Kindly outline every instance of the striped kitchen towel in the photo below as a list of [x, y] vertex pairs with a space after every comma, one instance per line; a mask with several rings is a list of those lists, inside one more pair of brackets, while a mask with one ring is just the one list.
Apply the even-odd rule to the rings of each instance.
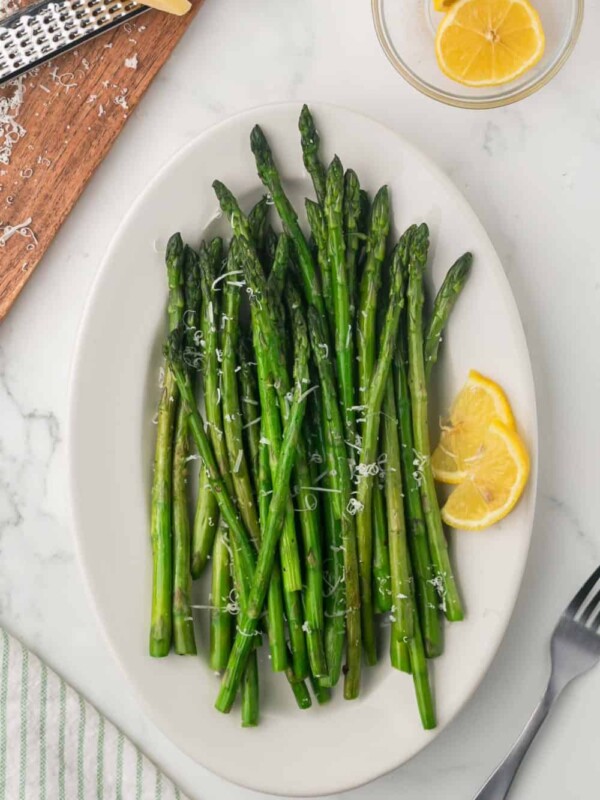
[[185, 800], [183, 795], [165, 775], [128, 739], [78, 693], [3, 629], [0, 633], [0, 800]]

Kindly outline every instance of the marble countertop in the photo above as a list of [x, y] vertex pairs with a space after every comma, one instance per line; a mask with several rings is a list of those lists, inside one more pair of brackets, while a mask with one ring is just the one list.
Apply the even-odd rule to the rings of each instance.
[[[532, 357], [538, 396], [541, 452], [538, 508], [530, 557], [514, 617], [492, 669], [467, 707], [427, 750], [395, 772], [348, 796], [359, 800], [401, 797], [405, 800], [468, 800], [515, 738], [542, 691], [548, 668], [548, 639], [557, 616], [578, 585], [600, 561], [599, 417], [600, 363], [596, 350], [600, 337], [600, 246], [598, 239], [600, 152], [600, 55], [595, 34], [600, 26], [600, 6], [589, 3], [581, 40], [565, 69], [548, 87], [523, 103], [500, 110], [470, 112], [445, 107], [425, 98], [401, 81], [379, 49], [366, 0], [303, 0], [302, 4], [273, 0], [207, 0], [196, 20], [102, 165], [0, 331], [0, 621], [84, 693], [144, 749], [193, 799], [250, 800], [259, 796], [224, 782], [182, 755], [147, 718], [106, 647], [76, 560], [67, 500], [65, 440], [69, 369], [84, 302], [105, 250], [126, 210], [160, 166], [188, 140], [210, 125], [244, 108], [281, 100], [334, 102], [368, 113], [397, 130], [431, 156], [445, 170], [476, 209], [502, 259], [521, 312]], [[599, 743], [600, 669], [596, 669], [568, 689], [531, 751], [510, 797], [576, 800], [596, 794], [600, 781]]]

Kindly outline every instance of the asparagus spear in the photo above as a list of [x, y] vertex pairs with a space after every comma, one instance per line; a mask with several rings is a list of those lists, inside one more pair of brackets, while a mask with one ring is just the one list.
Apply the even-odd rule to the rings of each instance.
[[[201, 245], [199, 257], [202, 261], [200, 276], [202, 299], [200, 326], [200, 344], [202, 348], [201, 373], [205, 405], [208, 405], [207, 397], [214, 398], [217, 393], [215, 357], [217, 345], [216, 338], [215, 311], [212, 286], [218, 274], [222, 259], [223, 244], [221, 238], [215, 238], [208, 247]], [[202, 572], [211, 553], [219, 519], [218, 504], [211, 490], [205, 470], [201, 468], [199, 475], [199, 484], [192, 543], [192, 576], [197, 579]]]
[[285, 344], [278, 333], [277, 322], [273, 316], [272, 309], [268, 303], [269, 298], [267, 281], [255, 248], [247, 218], [242, 212], [236, 199], [227, 187], [221, 181], [213, 181], [213, 187], [223, 212], [229, 220], [238, 242], [240, 264], [243, 271], [252, 307], [254, 335], [259, 337], [267, 351], [270, 368], [274, 381], [286, 386], [289, 382]]
[[[171, 648], [172, 630], [172, 559], [172, 469], [174, 425], [176, 416], [178, 392], [172, 372], [167, 368], [159, 405], [151, 506], [151, 538], [153, 554], [153, 581], [150, 638], [149, 648], [151, 656], [162, 657], [167, 656]], [[183, 274], [184, 247], [180, 234], [174, 234], [169, 240], [166, 253], [166, 262], [169, 290], [168, 314], [170, 331], [175, 330], [180, 323], [184, 311]]]
[[[388, 523], [386, 519], [385, 501], [383, 483], [379, 475], [374, 484], [372, 497], [373, 511], [373, 592], [375, 611], [379, 613], [385, 613], [390, 611], [393, 604], [392, 599], [390, 557], [388, 545]], [[386, 470], [388, 465], [383, 465], [382, 470]]]
[[406, 534], [402, 490], [402, 478], [397, 414], [395, 404], [393, 377], [391, 372], [388, 377], [383, 404], [383, 450], [387, 456], [385, 474], [385, 498], [386, 502], [389, 539], [389, 548], [393, 604], [392, 609], [392, 640], [408, 643], [414, 634], [414, 605], [411, 569]]
[[436, 728], [436, 719], [429, 678], [427, 661], [418, 617], [415, 608], [414, 613], [414, 635], [409, 644], [410, 660], [410, 666], [413, 678], [418, 707], [423, 727], [427, 730]]
[[241, 711], [243, 727], [254, 727], [258, 725], [259, 717], [259, 691], [258, 672], [257, 655], [255, 650], [250, 655], [242, 679], [242, 709]]
[[321, 387], [321, 398], [326, 427], [330, 435], [326, 446], [332, 448], [335, 466], [337, 488], [340, 493], [341, 519], [346, 598], [346, 657], [344, 693], [347, 700], [358, 696], [360, 685], [361, 655], [361, 632], [360, 611], [361, 601], [359, 587], [358, 564], [355, 521], [351, 493], [351, 478], [344, 437], [344, 427], [335, 392], [335, 377], [326, 342], [326, 332], [323, 319], [316, 308], [308, 308], [308, 324], [313, 354], [317, 365]]
[[313, 182], [318, 201], [322, 206], [325, 200], [326, 186], [326, 171], [319, 157], [320, 138], [311, 113], [306, 103], [302, 108], [299, 120], [299, 128], [301, 135], [301, 143], [304, 165]]
[[[342, 520], [340, 479], [338, 475], [337, 454], [331, 433], [323, 417], [318, 399], [315, 397], [312, 404], [312, 419], [318, 442], [318, 451], [323, 457], [323, 464], [326, 468], [324, 501], [325, 521], [325, 544], [324, 575], [326, 591], [324, 593], [324, 639], [328, 672], [319, 682], [321, 686], [334, 687], [337, 683], [341, 673], [345, 642], [346, 624], [346, 590], [344, 578], [344, 546], [342, 536]], [[333, 380], [333, 365], [330, 366]], [[343, 422], [341, 430], [343, 437]]]
[[261, 257], [265, 254], [266, 237], [268, 226], [269, 205], [268, 198], [265, 194], [254, 206], [248, 215], [248, 222], [253, 240], [257, 251]]
[[251, 132], [251, 148], [255, 157], [258, 175], [270, 193], [285, 230], [291, 238], [302, 276], [304, 289], [309, 304], [313, 305], [323, 314], [324, 308], [319, 282], [310, 248], [301, 229], [296, 212], [285, 194], [277, 168], [268, 142], [261, 128], [257, 124]]
[[448, 620], [455, 621], [463, 619], [463, 610], [451, 565], [440, 513], [430, 461], [430, 448], [427, 413], [427, 393], [423, 349], [423, 273], [427, 257], [428, 241], [428, 227], [423, 223], [415, 236], [415, 245], [411, 250], [408, 271], [408, 288], [407, 292], [408, 314], [409, 383], [411, 399], [414, 442], [422, 503], [432, 557], [436, 573], [437, 588]]
[[[276, 554], [269, 589], [267, 604], [267, 613], [271, 667], [274, 672], [286, 671], [290, 660], [286, 646], [285, 632], [283, 591], [280, 565], [278, 556]], [[261, 526], [266, 527], [272, 489], [268, 446], [264, 443], [259, 445], [259, 460], [257, 481]]]
[[233, 621], [229, 607], [232, 592], [231, 569], [229, 553], [229, 545], [226, 540], [227, 534], [225, 525], [221, 520], [219, 524], [213, 547], [212, 568], [212, 585], [210, 599], [211, 610], [210, 615], [209, 662], [212, 670], [219, 672], [224, 671], [231, 650]]
[[357, 277], [358, 259], [361, 243], [360, 232], [361, 200], [359, 178], [352, 169], [347, 169], [344, 178], [344, 229], [346, 233], [346, 268], [350, 315], [352, 322], [354, 322], [357, 298]]
[[290, 250], [289, 239], [285, 233], [278, 237], [277, 244], [273, 257], [272, 267], [267, 280], [269, 296], [272, 303], [275, 298], [281, 298], [283, 294], [287, 274], [290, 263]]
[[[190, 603], [192, 578], [190, 553], [191, 549], [191, 541], [187, 491], [187, 464], [189, 448], [187, 424], [187, 412], [183, 404], [179, 404], [177, 410], [173, 459], [173, 559], [174, 565], [173, 588], [173, 638], [175, 652], [179, 654], [197, 654]], [[186, 329], [186, 352], [191, 354], [195, 352], [195, 343], [194, 339], [196, 318], [200, 303], [200, 279], [197, 255], [187, 244], [184, 249], [185, 313], [181, 316]]]
[[425, 378], [428, 382], [433, 367], [437, 360], [439, 347], [442, 339], [442, 334], [454, 306], [468, 278], [473, 258], [471, 253], [467, 252], [458, 259], [449, 270], [442, 285], [435, 298], [432, 315], [426, 332], [424, 347]]
[[[373, 551], [373, 587], [374, 607], [376, 613], [386, 613], [390, 611], [392, 606], [390, 559], [385, 502], [385, 477], [387, 453], [382, 446], [383, 434], [383, 417], [380, 423], [378, 459], [379, 472], [373, 483], [372, 505]], [[380, 337], [384, 319], [384, 309], [380, 306], [377, 317], [377, 335]]]
[[333, 301], [335, 322], [334, 337], [341, 405], [344, 418], [346, 436], [353, 443], [355, 439], [356, 429], [355, 420], [354, 355], [346, 258], [346, 247], [344, 237], [344, 174], [341, 162], [336, 155], [331, 164], [327, 174], [325, 209], [327, 228], [327, 251], [332, 274]]
[[243, 428], [251, 469], [251, 474], [254, 478], [255, 488], [258, 494], [257, 477], [259, 473], [260, 421], [260, 403], [258, 397], [258, 391], [255, 374], [253, 368], [256, 364], [250, 341], [243, 335], [239, 340], [238, 354], [242, 418]]
[[438, 597], [435, 585], [435, 576], [423, 513], [417, 474], [413, 463], [415, 454], [412, 426], [412, 416], [407, 374], [406, 329], [406, 314], [401, 318], [399, 342], [395, 359], [395, 380], [397, 409], [400, 433], [404, 502], [411, 558], [413, 566], [420, 623], [422, 629], [425, 649], [428, 657], [432, 658], [441, 654], [443, 647], [438, 610]]
[[332, 279], [327, 240], [327, 223], [322, 206], [309, 199], [305, 199], [305, 208], [308, 221], [316, 247], [318, 263], [322, 286], [322, 295], [330, 326], [334, 325], [334, 313]]
[[[255, 505], [250, 475], [243, 444], [242, 427], [242, 417], [239, 400], [236, 367], [236, 355], [239, 328], [240, 288], [237, 281], [224, 281], [223, 290], [224, 311], [222, 319], [222, 413], [225, 442], [233, 487], [242, 519], [246, 528], [257, 547], [260, 539], [260, 531], [257, 510]], [[237, 266], [235, 239], [230, 249], [227, 270], [231, 273]]]
[[410, 659], [410, 653], [409, 646], [404, 642], [396, 640], [394, 636], [391, 636], [390, 641], [390, 663], [393, 668], [406, 673], [411, 674], [412, 670]]
[[386, 253], [386, 242], [390, 225], [390, 210], [388, 189], [384, 185], [378, 192], [372, 204], [367, 245], [367, 257], [360, 283], [360, 293], [357, 317], [357, 344], [359, 383], [359, 404], [365, 405], [374, 367], [376, 352], [376, 335], [377, 297], [381, 281], [381, 271]]
[[265, 235], [265, 243], [263, 257], [264, 261], [264, 265], [268, 273], [272, 266], [279, 237], [272, 226], [268, 225]]
[[358, 505], [357, 522], [357, 532], [360, 575], [362, 625], [363, 642], [367, 663], [374, 664], [377, 660], [375, 636], [372, 588], [372, 503], [373, 479], [378, 470], [376, 459], [380, 421], [379, 417], [397, 335], [400, 313], [403, 303], [403, 266], [406, 262], [408, 250], [413, 248], [413, 228], [409, 228], [401, 238], [394, 252], [390, 268], [389, 300], [380, 341], [379, 355], [366, 398], [366, 406], [359, 466], [357, 470], [358, 481], [357, 494]]
[[297, 446], [303, 422], [306, 404], [306, 392], [305, 387], [308, 374], [308, 351], [307, 342], [301, 331], [295, 331], [294, 395], [285, 431], [276, 473], [273, 482], [273, 493], [256, 566], [249, 602], [239, 618], [238, 631], [216, 703], [216, 708], [225, 713], [230, 711], [239, 687], [244, 667], [252, 647], [252, 639], [264, 604], [273, 567], [290, 494], [289, 483], [296, 456]]
[[[327, 674], [327, 665], [323, 643], [323, 573], [319, 521], [317, 509], [319, 503], [314, 503], [315, 493], [312, 486], [309, 466], [304, 443], [299, 448], [295, 471], [298, 488], [297, 501], [300, 505], [300, 526], [303, 538], [305, 565], [305, 577], [306, 585], [304, 595], [305, 622], [303, 626], [306, 637], [310, 667], [314, 676], [319, 677]], [[291, 328], [295, 330], [307, 330], [300, 295], [290, 281], [286, 288], [286, 298]]]

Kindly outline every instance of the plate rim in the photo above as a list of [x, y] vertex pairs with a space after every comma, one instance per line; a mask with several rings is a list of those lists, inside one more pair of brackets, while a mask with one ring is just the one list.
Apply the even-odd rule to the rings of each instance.
[[[68, 517], [78, 563], [88, 597], [108, 648], [140, 705], [151, 721], [179, 750], [196, 763], [227, 781], [247, 789], [271, 795], [281, 794], [280, 790], [257, 783], [251, 785], [232, 778], [224, 772], [200, 762], [187, 746], [172, 738], [162, 724], [163, 717], [144, 696], [112, 639], [92, 586], [92, 571], [85, 553], [84, 538], [80, 532], [83, 526], [78, 507], [74, 465], [75, 409], [78, 392], [78, 367], [84, 356], [86, 333], [91, 321], [95, 296], [109, 270], [109, 263], [127, 226], [146, 196], [171, 168], [204, 139], [212, 136], [231, 124], [278, 109], [295, 110], [296, 116], [303, 103], [299, 101], [284, 101], [257, 105], [239, 111], [207, 127], [173, 152], [139, 192], [114, 231], [88, 291], [77, 329], [69, 373], [67, 396], [67, 419], [65, 440], [67, 464]], [[531, 508], [527, 521], [528, 540], [519, 572], [514, 572], [514, 589], [505, 623], [499, 633], [495, 647], [491, 648], [477, 679], [451, 717], [432, 731], [428, 740], [404, 759], [382, 771], [378, 769], [368, 778], [340, 783], [334, 788], [327, 788], [327, 794], [347, 791], [365, 785], [398, 769], [424, 751], [464, 710], [480, 687], [498, 653], [513, 617], [530, 553], [537, 502], [539, 459], [539, 427], [536, 389], [530, 353], [519, 308], [503, 264], [486, 229], [468, 200], [441, 167], [429, 156], [397, 130], [366, 113], [338, 104], [317, 101], [307, 103], [316, 114], [341, 113], [360, 118], [392, 135], [401, 142], [405, 150], [426, 166], [453, 196], [462, 213], [470, 216], [480, 229], [482, 236], [496, 256], [500, 265], [502, 290], [512, 317], [511, 324], [517, 336], [528, 367], [529, 389], [533, 400], [531, 426], [528, 430], [532, 463], [528, 486], [531, 497]], [[322, 791], [289, 792], [290, 797], [322, 797]]]

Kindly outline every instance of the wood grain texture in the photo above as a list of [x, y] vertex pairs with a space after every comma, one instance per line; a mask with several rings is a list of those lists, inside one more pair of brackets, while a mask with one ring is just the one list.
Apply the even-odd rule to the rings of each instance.
[[77, 200], [89, 179], [106, 154], [146, 90], [191, 22], [203, 1], [196, 0], [191, 11], [182, 18], [151, 11], [96, 39], [0, 89], [0, 320], [4, 318]]

